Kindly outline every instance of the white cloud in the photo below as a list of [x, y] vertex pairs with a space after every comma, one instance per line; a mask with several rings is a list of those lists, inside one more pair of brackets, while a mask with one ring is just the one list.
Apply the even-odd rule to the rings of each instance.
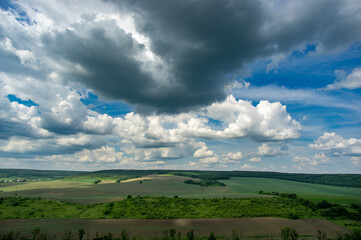
[[262, 145], [258, 147], [257, 154], [261, 156], [274, 156], [279, 154], [279, 151], [276, 150], [269, 146], [269, 145], [265, 143], [263, 144]]
[[244, 81], [246, 80], [242, 80], [238, 81], [236, 80], [234, 81], [229, 84], [225, 86], [225, 92], [230, 93], [235, 90], [242, 89], [246, 89], [251, 85], [250, 82]]
[[247, 164], [243, 164], [240, 168], [240, 170], [251, 169], [256, 168], [254, 166]]
[[85, 149], [81, 151], [74, 154], [54, 155], [50, 155], [48, 156], [35, 158], [36, 161], [54, 162], [58, 164], [70, 162], [76, 164], [100, 164], [98, 163], [107, 164], [112, 164], [113, 167], [125, 165], [132, 165], [132, 159], [125, 157], [122, 152], [117, 152], [114, 148], [107, 146], [101, 146], [103, 147], [93, 150]]
[[1, 42], [0, 43], [0, 47], [7, 51], [8, 51], [14, 55], [19, 58], [20, 62], [25, 66], [35, 69], [38, 69], [38, 61], [35, 57], [34, 53], [28, 50], [21, 50], [17, 49], [13, 46], [11, 40], [8, 38], [4, 38], [6, 39]]
[[322, 163], [328, 163], [330, 161], [329, 157], [327, 157], [323, 152], [321, 153], [316, 153], [313, 158], [315, 160]]
[[19, 153], [30, 152], [36, 150], [38, 150], [41, 146], [42, 145], [37, 141], [29, 140], [13, 138], [8, 141], [7, 141], [5, 145], [1, 146], [0, 145], [0, 150], [6, 152], [12, 152]]
[[312, 159], [311, 159], [307, 157], [303, 157], [295, 156], [293, 160], [293, 161], [298, 163], [300, 165], [298, 166], [307, 167], [312, 167], [317, 166], [321, 164], [325, 164], [330, 162], [330, 159], [323, 153], [316, 153], [313, 157]]
[[204, 158], [213, 157], [215, 155], [214, 151], [208, 149], [208, 147], [204, 144], [206, 143], [202, 143], [203, 146], [194, 152], [193, 156], [197, 158]]
[[303, 157], [295, 156], [293, 160], [293, 161], [298, 163], [301, 166], [317, 166], [318, 164], [318, 162], [316, 160], [307, 158], [308, 157]]
[[215, 155], [213, 156], [202, 158], [198, 161], [203, 164], [213, 164], [220, 163], [220, 159], [218, 155]]
[[279, 102], [271, 103], [267, 101], [261, 101], [255, 108], [250, 102], [241, 100], [236, 100], [231, 94], [226, 100], [220, 103], [215, 103], [206, 108], [207, 113], [206, 115], [211, 118], [222, 121], [226, 125], [223, 131], [209, 131], [203, 136], [206, 137], [240, 138], [248, 136], [252, 137], [258, 140], [277, 140], [294, 139], [300, 136], [301, 125], [297, 121], [293, 120], [287, 112], [286, 107], [280, 104]]
[[249, 161], [252, 162], [261, 162], [262, 161], [260, 157], [252, 157], [254, 158], [250, 158]]
[[279, 64], [286, 59], [287, 55], [282, 53], [277, 53], [279, 54], [272, 55], [270, 58], [271, 61], [270, 62], [267, 66], [266, 71], [266, 73], [268, 73], [273, 70], [273, 71], [277, 71], [278, 67], [279, 69]]
[[313, 148], [317, 150], [328, 150], [337, 152], [339, 154], [351, 154], [360, 155], [361, 153], [361, 139], [352, 138], [346, 139], [339, 135], [333, 132], [331, 133], [325, 132], [323, 136], [321, 136], [314, 141], [314, 143], [307, 145], [311, 148]]
[[241, 152], [230, 152], [225, 155], [226, 160], [230, 161], [237, 160], [241, 160], [243, 157], [243, 153]]
[[336, 73], [337, 79], [333, 84], [327, 85], [326, 89], [342, 89], [342, 88], [351, 90], [356, 89], [361, 87], [361, 67], [351, 70], [353, 71], [348, 75], [346, 77], [346, 73], [342, 70], [336, 70]]

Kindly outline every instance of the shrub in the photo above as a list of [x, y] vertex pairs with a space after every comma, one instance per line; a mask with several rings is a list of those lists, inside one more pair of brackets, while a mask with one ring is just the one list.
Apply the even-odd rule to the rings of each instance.
[[102, 180], [98, 179], [94, 181], [93, 184], [97, 184], [101, 182], [101, 181]]
[[319, 209], [326, 209], [334, 206], [334, 205], [330, 203], [325, 200], [320, 201], [322, 202], [317, 203], [316, 207]]
[[300, 218], [296, 213], [291, 213], [293, 212], [289, 213], [288, 218], [291, 219], [296, 220]]

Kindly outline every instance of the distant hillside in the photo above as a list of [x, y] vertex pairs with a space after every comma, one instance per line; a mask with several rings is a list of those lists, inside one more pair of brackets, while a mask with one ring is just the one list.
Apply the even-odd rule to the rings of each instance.
[[194, 171], [194, 173], [182, 171], [183, 172], [175, 172], [172, 174], [180, 175], [184, 176], [185, 175], [192, 177], [198, 177], [196, 178], [215, 180], [228, 179], [231, 177], [255, 177], [288, 180], [309, 183], [313, 183], [331, 185], [335, 186], [356, 187], [361, 187], [361, 174], [311, 174], [289, 173], [270, 172], [242, 171], [221, 171], [217, 172], [213, 171]]
[[300, 182], [321, 184], [337, 186], [354, 187], [361, 188], [361, 174], [310, 174], [267, 172], [245, 171], [204, 171], [182, 170], [104, 170], [92, 172], [82, 173], [76, 176], [71, 176], [67, 178], [97, 178], [106, 179], [123, 180], [131, 178], [141, 177], [146, 175], [157, 174], [168, 174], [191, 177], [206, 180], [222, 180], [229, 179], [232, 177], [250, 177], [267, 178], [288, 180]]
[[85, 172], [75, 171], [70, 171], [48, 170], [40, 170], [20, 169], [0, 169], [0, 179], [50, 179], [48, 180], [63, 178], [69, 176], [75, 176]]

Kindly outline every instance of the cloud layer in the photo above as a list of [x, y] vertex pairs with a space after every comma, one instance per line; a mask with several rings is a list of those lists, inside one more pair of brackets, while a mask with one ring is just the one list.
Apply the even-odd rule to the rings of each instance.
[[[357, 163], [359, 156], [359, 138], [346, 139], [334, 133], [326, 133], [310, 144], [314, 136], [308, 138], [302, 148], [313, 152], [302, 158], [288, 152], [288, 148], [295, 150], [293, 145], [305, 132], [300, 119], [307, 118], [293, 113], [289, 106], [294, 103], [306, 106], [343, 109], [358, 115], [360, 98], [354, 94], [336, 96], [340, 89], [357, 90], [360, 86], [360, 66], [355, 66], [350, 71], [336, 70], [337, 80], [323, 88], [313, 89], [293, 89], [272, 84], [267, 77], [258, 85], [245, 78], [252, 76], [252, 68], [261, 62], [265, 63], [263, 71], [267, 74], [276, 73], [284, 61], [297, 52], [309, 57], [332, 54], [344, 51], [360, 40], [361, 5], [358, 0], [282, 1], [248, 0], [204, 1], [182, 0], [178, 1], [90, 0], [85, 4], [80, 0], [49, 1], [37, 0], [31, 1], [13, 0], [8, 9], [0, 8], [0, 159], [9, 162], [53, 162], [76, 166], [83, 163], [91, 168], [110, 167], [174, 167], [173, 162], [181, 163], [180, 167], [221, 167], [239, 164], [238, 169], [253, 169], [266, 164], [269, 159], [283, 158], [288, 154], [301, 166], [317, 166], [335, 156], [349, 156]], [[128, 105], [134, 110], [115, 114], [106, 108], [109, 100]], [[102, 109], [92, 106], [98, 101], [106, 102]], [[307, 53], [309, 46], [315, 47], [313, 53]], [[99, 98], [92, 102], [93, 95]]]

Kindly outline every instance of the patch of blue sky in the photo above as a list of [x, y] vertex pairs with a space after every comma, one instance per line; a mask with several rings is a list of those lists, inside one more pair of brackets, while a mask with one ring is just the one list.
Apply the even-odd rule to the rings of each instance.
[[208, 124], [212, 129], [221, 130], [222, 128], [223, 126], [224, 128], [224, 122], [222, 122], [222, 121], [210, 118], [208, 120]]
[[14, 102], [14, 101], [19, 103], [20, 104], [30, 107], [33, 106], [39, 106], [38, 104], [34, 102], [30, 99], [26, 100], [22, 100], [22, 99], [17, 97], [17, 96], [10, 94], [6, 97], [8, 98], [10, 102]]
[[99, 97], [91, 92], [88, 92], [88, 97], [86, 98], [82, 98], [81, 100], [84, 105], [86, 105], [92, 110], [101, 114], [106, 114], [112, 117], [118, 117], [123, 116], [129, 113], [134, 111], [133, 107], [127, 104], [120, 101], [110, 101], [100, 100]]
[[[21, 9], [17, 4], [12, 1], [2, 0], [0, 0], [0, 8], [7, 11], [14, 11], [20, 16], [17, 18], [17, 21], [28, 24], [36, 24], [36, 22], [31, 20], [26, 13], [26, 12]], [[35, 11], [37, 11], [36, 8]]]
[[0, 8], [4, 9], [5, 10], [9, 10], [7, 9], [13, 8], [13, 4], [9, 1], [5, 0], [1, 0], [0, 3]]
[[299, 138], [307, 141], [312, 140], [320, 136], [325, 132], [334, 132], [345, 137], [352, 137], [361, 138], [361, 131], [355, 131], [355, 129], [361, 129], [361, 122], [359, 116], [358, 118], [356, 113], [348, 109], [330, 107], [312, 106], [305, 106], [301, 104], [288, 104], [287, 107], [288, 112], [291, 114], [292, 118], [296, 120], [301, 123], [302, 127], [302, 136]]
[[252, 85], [258, 86], [267, 85], [273, 83], [290, 88], [322, 88], [334, 82], [336, 78], [335, 74], [335, 70], [343, 70], [349, 73], [355, 68], [361, 66], [361, 44], [356, 42], [352, 47], [345, 51], [339, 53], [329, 54], [317, 54], [312, 52], [312, 45], [306, 48], [305, 52], [299, 52], [295, 51], [283, 61], [280, 62], [278, 68], [267, 73], [266, 72], [267, 64], [270, 62], [263, 60], [257, 61], [250, 66], [252, 72], [252, 76], [244, 80], [251, 82]]

